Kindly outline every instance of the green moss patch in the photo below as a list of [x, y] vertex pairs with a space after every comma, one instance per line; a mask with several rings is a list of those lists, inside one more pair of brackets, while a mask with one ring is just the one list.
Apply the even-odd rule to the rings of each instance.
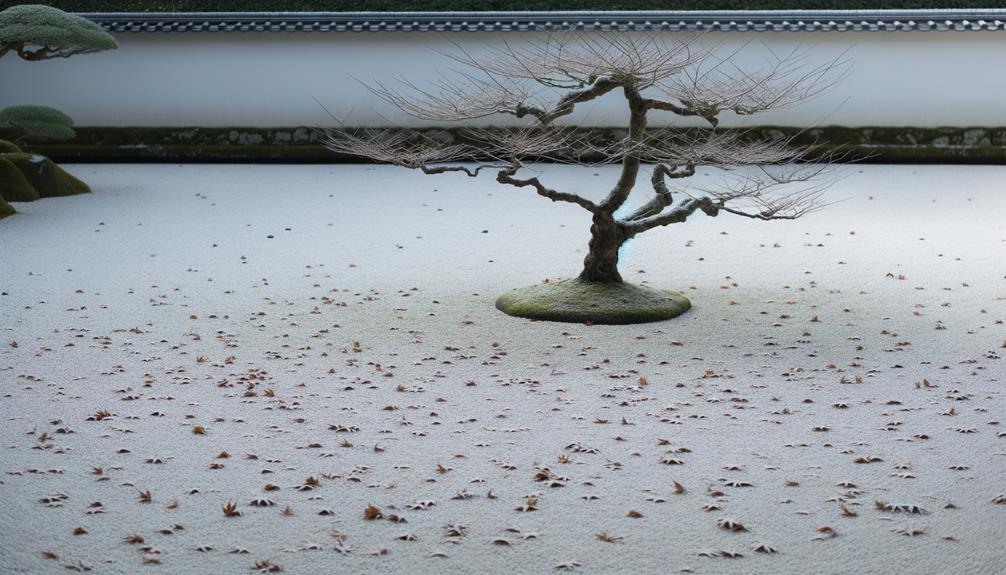
[[24, 136], [36, 140], [62, 140], [76, 138], [76, 132], [72, 129], [73, 122], [71, 118], [62, 112], [54, 108], [44, 106], [24, 105], [10, 107], [0, 110], [0, 126], [17, 131]]
[[0, 219], [1, 219], [14, 214], [17, 211], [12, 206], [1, 197], [0, 198]]
[[86, 184], [65, 171], [48, 158], [35, 154], [0, 154], [0, 158], [6, 159], [16, 167], [24, 176], [41, 198], [58, 197], [91, 192]]
[[38, 200], [40, 197], [38, 192], [31, 184], [22, 173], [20, 169], [4, 157], [0, 157], [0, 198], [9, 202], [28, 202]]
[[[102, 29], [100, 25], [85, 18], [64, 12], [56, 8], [43, 5], [24, 4], [16, 5], [0, 12], [0, 43], [14, 47], [23, 58], [35, 60], [57, 57], [68, 57], [72, 55], [117, 48], [118, 44], [116, 40]], [[31, 49], [35, 45], [40, 49]]]
[[0, 139], [0, 153], [22, 153], [22, 150], [18, 146], [13, 143], [6, 140]]
[[679, 292], [662, 290], [625, 283], [603, 283], [583, 282], [576, 278], [554, 282], [549, 282], [514, 290], [496, 298], [496, 308], [509, 315], [538, 320], [602, 324], [632, 324], [666, 320], [682, 314], [691, 307], [689, 300]]

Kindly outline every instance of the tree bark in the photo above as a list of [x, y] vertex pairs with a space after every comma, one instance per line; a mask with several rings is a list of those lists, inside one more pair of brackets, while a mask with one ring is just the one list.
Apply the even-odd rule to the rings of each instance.
[[619, 252], [619, 248], [631, 235], [623, 224], [615, 220], [613, 216], [602, 212], [594, 214], [588, 253], [584, 261], [584, 266], [579, 278], [582, 281], [590, 282], [619, 283], [623, 281], [617, 269]]
[[641, 153], [639, 147], [643, 142], [647, 126], [647, 112], [645, 101], [633, 84], [627, 83], [622, 87], [629, 104], [630, 118], [629, 133], [625, 143], [625, 152], [623, 156], [621, 173], [618, 181], [601, 205], [605, 208], [613, 212], [619, 209], [629, 196], [636, 182], [641, 162]]

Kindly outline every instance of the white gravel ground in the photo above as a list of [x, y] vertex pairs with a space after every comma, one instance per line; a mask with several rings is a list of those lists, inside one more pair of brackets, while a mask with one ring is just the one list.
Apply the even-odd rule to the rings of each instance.
[[[794, 223], [696, 215], [688, 223], [650, 232], [623, 250], [624, 277], [687, 292], [695, 308], [669, 322], [617, 327], [529, 322], [497, 313], [492, 300], [502, 290], [578, 273], [588, 234], [587, 212], [484, 180], [367, 166], [70, 165], [68, 169], [93, 185], [94, 194], [15, 205], [21, 213], [0, 223], [0, 573], [59, 573], [90, 568], [95, 573], [246, 573], [281, 568], [284, 573], [547, 573], [568, 568], [582, 573], [1001, 573], [1006, 560], [1006, 426], [1002, 425], [1006, 376], [1006, 167], [854, 166], [829, 194], [843, 202]], [[604, 193], [615, 171], [538, 165], [546, 182], [559, 189]], [[241, 515], [227, 518], [220, 508], [230, 501]], [[380, 509], [381, 518], [364, 519], [368, 504]]]

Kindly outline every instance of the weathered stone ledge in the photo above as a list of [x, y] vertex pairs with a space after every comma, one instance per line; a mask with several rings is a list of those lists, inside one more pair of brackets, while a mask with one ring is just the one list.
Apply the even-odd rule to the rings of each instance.
[[[24, 150], [45, 155], [58, 162], [235, 162], [324, 163], [361, 162], [361, 159], [333, 153], [321, 146], [322, 133], [307, 127], [285, 128], [117, 128], [77, 127], [78, 136], [74, 140], [41, 144], [21, 143]], [[873, 127], [856, 128], [828, 126], [804, 130], [782, 127], [763, 127], [743, 130], [743, 137], [754, 140], [792, 137], [795, 145], [812, 145], [822, 151], [843, 150], [859, 161], [879, 163], [981, 163], [1006, 164], [1006, 128], [907, 128]], [[626, 132], [620, 128], [593, 128], [586, 131], [589, 140], [599, 145], [621, 139]], [[464, 140], [464, 129], [423, 129], [423, 136], [450, 144]]]

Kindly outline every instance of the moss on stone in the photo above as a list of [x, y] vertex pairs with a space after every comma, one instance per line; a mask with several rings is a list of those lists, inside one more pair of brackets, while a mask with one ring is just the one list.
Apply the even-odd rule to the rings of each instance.
[[0, 198], [0, 220], [8, 216], [12, 215], [17, 212], [12, 206], [1, 197]]
[[86, 184], [65, 171], [48, 158], [35, 154], [0, 154], [0, 158], [6, 159], [17, 167], [41, 198], [58, 197], [90, 192], [90, 190]]
[[600, 283], [584, 282], [578, 279], [555, 281], [514, 290], [496, 298], [496, 308], [509, 315], [538, 320], [603, 324], [631, 324], [665, 320], [681, 315], [691, 307], [689, 300], [679, 292], [662, 290], [625, 283]]
[[4, 157], [0, 157], [0, 198], [9, 202], [28, 202], [38, 200], [40, 197], [38, 192], [31, 184], [22, 173], [18, 167]]
[[6, 140], [0, 139], [0, 153], [22, 153], [22, 150], [15, 144]]

